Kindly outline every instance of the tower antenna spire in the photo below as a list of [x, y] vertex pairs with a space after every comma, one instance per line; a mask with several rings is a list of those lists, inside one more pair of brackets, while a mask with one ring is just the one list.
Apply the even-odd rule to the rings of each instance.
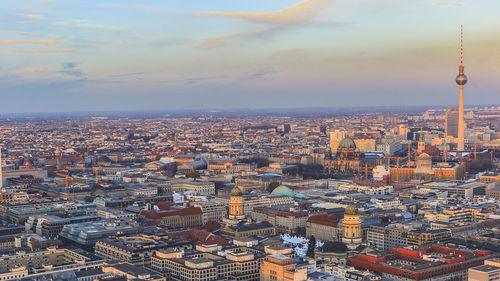
[[463, 65], [463, 25], [461, 25], [461, 38], [460, 53], [460, 64]]

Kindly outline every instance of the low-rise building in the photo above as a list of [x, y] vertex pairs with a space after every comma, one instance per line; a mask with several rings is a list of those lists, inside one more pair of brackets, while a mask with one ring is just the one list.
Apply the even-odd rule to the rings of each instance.
[[170, 280], [179, 281], [183, 280], [204, 281], [226, 280], [259, 281], [259, 272], [260, 266], [265, 256], [263, 252], [251, 248], [241, 247], [230, 247], [226, 248], [213, 244], [205, 244], [201, 245], [197, 245], [196, 251], [188, 252], [184, 252], [172, 250], [157, 250], [151, 259], [151, 267], [155, 270], [167, 274]]
[[260, 274], [260, 281], [288, 281], [303, 280], [307, 280], [307, 268], [297, 268], [292, 258], [286, 256], [278, 255], [271, 255], [266, 258], [263, 263], [261, 267]]
[[91, 254], [80, 249], [72, 248], [49, 248], [49, 249], [31, 252], [19, 251], [14, 254], [3, 255], [0, 261], [0, 280], [20, 280], [24, 278], [34, 278], [49, 273], [55, 273], [69, 271], [69, 270], [77, 272], [87, 270], [100, 269], [103, 264], [103, 259]]
[[494, 254], [489, 251], [482, 251], [478, 250], [472, 251], [461, 250], [435, 245], [422, 247], [412, 248], [391, 248], [388, 252], [360, 254], [354, 257], [348, 258], [348, 262], [354, 267], [375, 272], [386, 278], [393, 280], [452, 280], [463, 281], [467, 280], [467, 269], [484, 264], [485, 260], [498, 256], [498, 254]]
[[317, 215], [309, 217], [306, 223], [306, 236], [309, 237], [314, 236], [317, 240], [324, 241], [339, 241], [342, 235], [342, 231], [337, 226], [339, 222], [338, 216], [332, 215], [320, 214], [322, 215]]
[[175, 243], [166, 236], [162, 237], [153, 235], [134, 235], [122, 236], [114, 238], [105, 238], [100, 240], [96, 243], [94, 248], [95, 254], [108, 260], [125, 262], [137, 266], [149, 266], [151, 262], [151, 257], [156, 250], [170, 248], [174, 248], [177, 246], [182, 245], [182, 243]]
[[203, 224], [205, 224], [209, 221], [215, 221], [221, 223], [223, 219], [227, 216], [227, 209], [225, 204], [218, 202], [202, 202], [200, 203], [195, 203], [193, 206], [201, 209], [203, 214]]
[[255, 236], [265, 236], [267, 237], [276, 235], [276, 227], [269, 223], [270, 222], [264, 221], [266, 222], [254, 223], [249, 223], [233, 225], [227, 226], [222, 229], [222, 235], [233, 238], [237, 238]]

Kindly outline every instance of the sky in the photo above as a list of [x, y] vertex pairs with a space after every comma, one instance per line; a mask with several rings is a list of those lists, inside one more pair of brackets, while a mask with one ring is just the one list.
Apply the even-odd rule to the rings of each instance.
[[363, 106], [458, 105], [458, 86], [453, 82], [458, 72], [460, 42], [460, 24], [464, 25], [464, 63], [469, 82], [465, 87], [465, 104], [500, 104], [500, 88], [497, 84], [500, 76], [500, 0], [275, 0], [134, 0], [1, 0], [0, 9], [0, 113], [23, 112], [56, 112], [122, 110], [235, 109]]

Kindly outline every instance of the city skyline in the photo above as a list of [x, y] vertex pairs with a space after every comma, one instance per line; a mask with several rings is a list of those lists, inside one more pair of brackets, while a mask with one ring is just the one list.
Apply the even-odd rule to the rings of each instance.
[[500, 57], [496, 51], [500, 46], [494, 35], [500, 31], [500, 25], [494, 13], [499, 4], [492, 1], [477, 3], [470, 1], [376, 1], [317, 0], [299, 1], [260, 1], [249, 3], [233, 3], [229, 1], [191, 1], [170, 1], [159, 3], [155, 1], [73, 1], [48, 0], [24, 2], [5, 1], [1, 12], [0, 53], [3, 63], [0, 69], [0, 82], [4, 95], [0, 113], [129, 110], [296, 108], [365, 106], [446, 105], [454, 109], [458, 104], [454, 79], [460, 52], [460, 24], [464, 25], [466, 34], [464, 59], [471, 81], [467, 86], [464, 104], [498, 104], [498, 95], [494, 83], [499, 73]]

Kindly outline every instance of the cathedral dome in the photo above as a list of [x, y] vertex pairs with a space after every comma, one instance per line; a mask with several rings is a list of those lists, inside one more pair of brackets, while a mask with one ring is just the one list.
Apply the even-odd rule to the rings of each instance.
[[280, 185], [273, 190], [271, 194], [277, 194], [289, 196], [294, 198], [295, 194], [291, 189], [284, 185]]
[[351, 197], [351, 201], [349, 205], [345, 210], [345, 214], [348, 215], [358, 215], [358, 209], [356, 205], [355, 205], [353, 200]]
[[339, 144], [338, 146], [339, 150], [341, 148], [351, 148], [355, 149], [356, 147], [356, 145], [352, 138], [349, 137], [345, 137], [347, 138], [342, 139]]
[[242, 196], [242, 192], [240, 188], [239, 190], [239, 188], [235, 186], [231, 191], [231, 196]]
[[320, 248], [321, 252], [326, 252], [340, 254], [346, 253], [348, 251], [348, 247], [342, 242], [337, 242], [339, 241], [334, 242], [328, 241], [329, 242], [325, 242], [323, 246]]
[[418, 156], [418, 160], [427, 160], [431, 159], [431, 156], [428, 154], [424, 152], [425, 153], [423, 153]]

